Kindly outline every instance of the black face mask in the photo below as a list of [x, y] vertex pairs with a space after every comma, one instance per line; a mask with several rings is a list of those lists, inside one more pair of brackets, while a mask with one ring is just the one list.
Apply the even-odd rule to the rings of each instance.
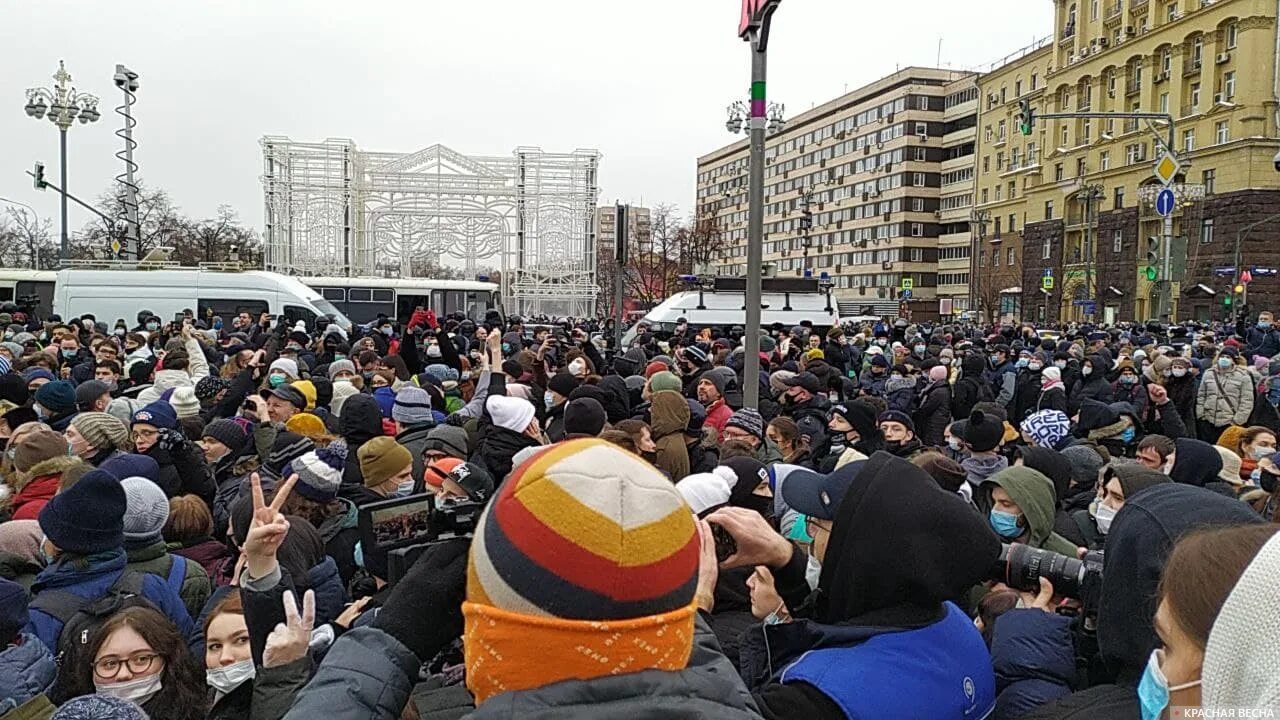
[[767, 520], [772, 521], [774, 513], [774, 502], [773, 498], [759, 495], [753, 493], [740, 501], [739, 505], [744, 508], [756, 511]]
[[1268, 493], [1275, 493], [1280, 478], [1268, 472], [1263, 471], [1260, 474], [1259, 482], [1262, 489]]

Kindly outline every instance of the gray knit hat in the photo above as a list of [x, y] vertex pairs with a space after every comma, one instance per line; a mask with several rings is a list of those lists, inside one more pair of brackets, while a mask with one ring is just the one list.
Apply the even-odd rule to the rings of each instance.
[[406, 426], [418, 425], [434, 421], [430, 396], [427, 391], [419, 387], [407, 384], [396, 393], [391, 413], [392, 419]]
[[104, 412], [82, 412], [75, 416], [70, 423], [93, 448], [100, 449], [112, 448], [122, 450], [128, 449], [129, 433], [128, 427], [116, 417]]
[[336, 443], [329, 446], [308, 452], [292, 461], [285, 469], [282, 477], [287, 478], [292, 474], [296, 474], [299, 478], [293, 490], [303, 497], [318, 502], [329, 502], [336, 498], [342, 481], [346, 463], [346, 446], [340, 443]]
[[764, 422], [762, 417], [759, 412], [749, 408], [744, 408], [733, 413], [726, 422], [726, 427], [736, 427], [758, 438], [763, 439], [765, 434], [764, 429]]
[[140, 477], [127, 477], [120, 481], [126, 497], [126, 509], [123, 526], [125, 540], [143, 540], [159, 536], [169, 516], [169, 502], [163, 490], [150, 480]]
[[437, 426], [429, 432], [423, 447], [423, 451], [433, 450], [444, 453], [448, 456], [464, 460], [468, 458], [468, 440], [466, 431], [460, 427], [442, 424]]
[[356, 370], [352, 361], [344, 359], [342, 360], [336, 360], [330, 363], [328, 367], [328, 376], [330, 380], [334, 379], [338, 373], [346, 371], [355, 376]]

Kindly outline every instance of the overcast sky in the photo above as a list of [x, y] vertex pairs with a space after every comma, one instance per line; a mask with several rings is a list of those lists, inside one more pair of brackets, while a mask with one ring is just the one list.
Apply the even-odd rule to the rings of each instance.
[[[57, 181], [57, 133], [50, 122], [30, 120], [23, 112], [25, 88], [48, 85], [61, 57], [80, 89], [103, 97], [101, 121], [70, 130], [70, 190], [88, 199], [98, 196], [121, 170], [115, 157], [118, 93], [111, 80], [117, 62], [140, 74], [136, 159], [148, 184], [165, 188], [188, 214], [203, 218], [227, 202], [253, 227], [262, 227], [260, 136], [273, 133], [304, 141], [346, 136], [367, 150], [410, 152], [439, 142], [467, 154], [508, 155], [518, 145], [539, 146], [549, 152], [591, 147], [602, 151], [601, 202], [673, 203], [688, 213], [694, 198], [696, 157], [734, 140], [724, 129], [725, 105], [747, 95], [749, 48], [735, 36], [740, 0], [496, 0], [388, 2], [381, 0], [111, 0], [2, 0], [0, 26], [8, 29], [0, 54], [0, 196], [29, 203], [57, 221], [56, 195], [36, 192], [24, 172], [41, 159]], [[962, 68], [986, 64], [1052, 32], [1052, 3], [1041, 0], [858, 2], [850, 0], [785, 0], [777, 12], [770, 47], [769, 96], [794, 114], [906, 65], [936, 65], [940, 37], [942, 66]], [[91, 217], [72, 204], [71, 227], [81, 228]]]

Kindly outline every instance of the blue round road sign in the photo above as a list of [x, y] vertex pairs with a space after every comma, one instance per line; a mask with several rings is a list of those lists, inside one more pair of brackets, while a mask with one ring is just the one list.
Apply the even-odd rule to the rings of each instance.
[[1168, 216], [1172, 214], [1175, 204], [1175, 196], [1173, 191], [1168, 188], [1164, 188], [1158, 193], [1155, 205], [1157, 213], [1162, 216]]

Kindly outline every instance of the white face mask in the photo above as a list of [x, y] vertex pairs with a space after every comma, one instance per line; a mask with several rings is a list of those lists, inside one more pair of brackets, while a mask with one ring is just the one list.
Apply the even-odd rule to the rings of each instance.
[[947, 443], [950, 449], [957, 452], [961, 451], [962, 447], [963, 447], [962, 442], [959, 438], [953, 437], [947, 438]]
[[569, 363], [568, 369], [570, 373], [576, 376], [582, 374], [586, 368], [586, 363], [581, 359], [576, 359]]
[[253, 660], [251, 658], [226, 666], [206, 670], [206, 683], [220, 694], [225, 695], [256, 676], [256, 670]]
[[1171, 370], [1174, 377], [1185, 377], [1187, 370], [1184, 368], [1175, 368]]
[[106, 695], [129, 701], [139, 705], [144, 704], [162, 689], [162, 672], [158, 672], [151, 675], [119, 683], [101, 684], [95, 679], [94, 683], [96, 692], [102, 695]]
[[1109, 529], [1118, 511], [1103, 503], [1098, 503], [1095, 516], [1096, 524], [1099, 532], [1105, 535], [1109, 532]]
[[1089, 366], [1085, 366], [1081, 368], [1081, 374], [1084, 376], [1088, 376], [1092, 374], [1093, 369]]
[[432, 344], [427, 347], [427, 356], [433, 358], [437, 358], [441, 357], [441, 351], [438, 345]]

